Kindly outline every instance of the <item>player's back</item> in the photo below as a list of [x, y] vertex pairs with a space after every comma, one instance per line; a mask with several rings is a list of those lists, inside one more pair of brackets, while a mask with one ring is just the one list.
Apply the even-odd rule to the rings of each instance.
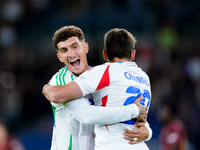
[[[149, 107], [151, 96], [149, 78], [134, 62], [124, 62], [122, 63], [108, 63], [95, 67], [89, 71], [90, 73], [83, 74], [82, 80], [86, 80], [88, 84], [85, 89], [89, 90], [86, 92], [93, 92], [94, 101], [95, 105], [106, 107], [110, 107], [126, 105], [133, 103], [136, 98], [137, 97], [142, 94], [144, 98], [142, 102], [145, 106]], [[143, 142], [139, 144], [131, 145], [124, 139], [123, 133], [125, 129], [134, 129], [133, 124], [135, 124], [135, 121], [131, 120], [127, 122], [108, 125], [95, 125], [95, 132], [96, 136], [95, 141], [95, 150], [101, 149], [105, 149], [103, 150], [110, 149], [135, 149], [133, 148], [140, 149], [148, 149], [145, 143]], [[82, 92], [85, 93], [85, 91]]]
[[[149, 78], [147, 74], [139, 68], [137, 66], [134, 62], [124, 62], [122, 63], [106, 63], [105, 68], [104, 74], [96, 78], [100, 78], [100, 82], [98, 83], [98, 87], [96, 88], [96, 92], [93, 92], [95, 105], [98, 105], [110, 107], [122, 105], [127, 105], [123, 103], [126, 101], [130, 101], [130, 97], [132, 100], [134, 99], [138, 96], [144, 93], [149, 95], [149, 101], [150, 99], [150, 94], [151, 96]], [[103, 99], [100, 102], [99, 98]]]
[[[107, 76], [103, 76], [106, 78], [110, 77], [109, 78], [110, 82], [109, 85], [101, 89], [96, 91], [94, 94], [94, 99], [95, 105], [101, 105], [106, 107], [110, 107], [126, 105], [133, 103], [136, 98], [140, 95], [145, 93], [145, 94], [143, 102], [148, 108], [150, 101], [150, 85], [148, 76], [139, 68], [138, 68], [136, 64], [132, 62], [125, 62], [123, 63], [110, 63], [109, 66], [110, 64], [108, 71]], [[101, 143], [103, 143], [108, 146], [104, 148], [110, 149], [108, 148], [110, 148], [114, 149], [112, 144], [110, 146], [111, 141], [113, 143], [118, 143], [116, 148], [119, 149], [123, 149], [126, 147], [130, 147], [130, 149], [134, 149], [132, 145], [128, 145], [127, 141], [125, 140], [124, 139], [122, 134], [125, 129], [134, 129], [133, 125], [136, 121], [131, 120], [123, 123], [119, 123], [110, 125], [96, 125], [95, 130], [97, 141], [96, 145], [97, 149], [99, 144], [101, 150], [102, 146]], [[146, 147], [144, 143], [143, 144], [141, 143], [139, 147], [142, 148], [141, 145], [142, 146]], [[103, 78], [101, 79], [104, 80]]]

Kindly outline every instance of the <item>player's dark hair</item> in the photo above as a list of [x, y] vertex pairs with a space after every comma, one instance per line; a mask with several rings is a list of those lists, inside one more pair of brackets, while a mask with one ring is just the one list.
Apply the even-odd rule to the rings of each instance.
[[121, 59], [123, 58], [130, 59], [131, 57], [131, 52], [134, 50], [136, 42], [137, 42], [135, 38], [130, 32], [125, 29], [114, 28], [107, 32], [104, 37], [104, 43], [105, 49], [107, 53], [108, 58], [109, 60], [113, 60], [116, 57]]
[[65, 26], [59, 29], [55, 32], [53, 37], [52, 40], [53, 41], [53, 45], [58, 52], [58, 48], [57, 45], [60, 41], [64, 41], [71, 37], [78, 37], [79, 41], [84, 42], [85, 42], [85, 37], [83, 31], [79, 28], [75, 26], [71, 25], [69, 26]]

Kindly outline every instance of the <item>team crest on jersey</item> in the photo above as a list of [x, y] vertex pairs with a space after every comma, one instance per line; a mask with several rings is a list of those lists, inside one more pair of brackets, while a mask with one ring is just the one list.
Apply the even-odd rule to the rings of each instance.
[[81, 75], [78, 77], [83, 80], [84, 78], [85, 80], [85, 77]]

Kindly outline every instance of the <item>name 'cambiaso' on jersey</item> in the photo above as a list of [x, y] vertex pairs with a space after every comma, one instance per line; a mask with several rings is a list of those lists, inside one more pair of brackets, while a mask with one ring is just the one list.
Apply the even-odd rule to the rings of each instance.
[[[144, 105], [149, 109], [151, 98], [151, 94], [150, 83], [148, 75], [143, 71], [133, 62], [118, 62], [114, 63], [106, 63], [102, 65], [97, 66], [85, 72], [81, 75], [75, 81], [79, 86], [82, 90], [83, 96], [89, 93], [93, 93], [94, 101], [95, 105], [99, 106], [108, 107], [112, 107], [119, 106], [128, 105], [134, 102], [137, 97], [142, 94], [144, 98], [140, 103]], [[125, 129], [130, 129], [132, 130], [137, 129], [132, 125], [136, 123], [134, 120], [108, 125], [103, 124], [101, 125], [95, 125], [95, 132], [96, 136], [95, 141], [95, 150], [108, 150], [112, 149], [119, 150], [123, 149], [130, 150], [134, 149], [147, 150], [148, 148], [144, 142], [141, 142], [137, 144], [130, 145], [124, 138], [122, 133], [123, 133]]]

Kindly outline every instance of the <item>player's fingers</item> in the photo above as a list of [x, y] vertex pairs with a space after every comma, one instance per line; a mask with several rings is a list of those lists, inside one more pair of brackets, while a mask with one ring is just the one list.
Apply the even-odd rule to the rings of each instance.
[[136, 144], [140, 142], [139, 140], [134, 140], [136, 141], [129, 141], [129, 144], [133, 145], [131, 144]]
[[128, 136], [135, 134], [139, 133], [138, 132], [138, 130], [130, 130], [126, 129], [125, 131], [124, 129], [123, 135]]
[[139, 118], [141, 118], [140, 121], [141, 122], [145, 122], [146, 121], [146, 117], [147, 116], [143, 115]]
[[146, 111], [144, 115], [144, 119], [146, 122], [147, 115]]
[[133, 137], [124, 137], [125, 140], [132, 141], [138, 140], [139, 136], [140, 135], [136, 135]]
[[130, 130], [130, 132], [127, 132], [127, 134], [129, 137], [133, 137], [139, 133], [139, 130], [137, 129], [135, 130]]
[[148, 110], [146, 106], [145, 108], [146, 112]]
[[[145, 116], [147, 116], [147, 111], [145, 111]], [[146, 110], [146, 109], [145, 108], [145, 110]]]
[[138, 134], [136, 133], [125, 133], [123, 134], [125, 139], [128, 140], [133, 140], [133, 138], [138, 136]]
[[147, 108], [146, 107], [142, 105], [141, 108], [142, 113], [145, 115], [147, 115]]
[[130, 134], [129, 136], [125, 136], [124, 139], [129, 140], [135, 140], [133, 139], [138, 137], [138, 135], [134, 134]]
[[125, 134], [127, 135], [123, 135], [125, 136], [124, 139], [129, 140], [133, 140], [133, 138], [137, 135], [133, 134]]
[[[133, 126], [136, 127], [140, 127], [144, 125], [144, 123], [140, 122], [135, 123]], [[133, 130], [136, 131], [138, 130]]]
[[145, 122], [147, 117], [147, 115], [146, 110], [142, 116], [141, 115], [142, 119], [142, 122]]
[[143, 98], [143, 96], [142, 95], [138, 97], [134, 102], [135, 103], [140, 103], [140, 102]]

